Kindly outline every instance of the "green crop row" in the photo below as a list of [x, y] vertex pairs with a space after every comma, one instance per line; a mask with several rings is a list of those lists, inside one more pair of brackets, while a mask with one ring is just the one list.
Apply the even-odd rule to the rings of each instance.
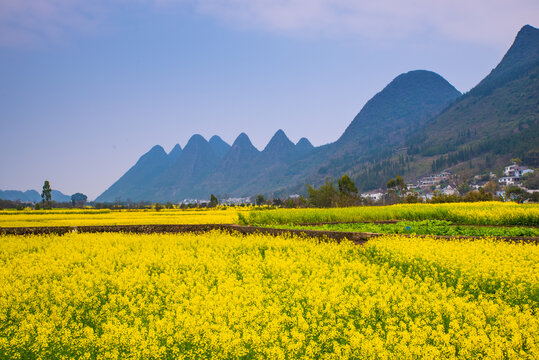
[[421, 221], [404, 221], [394, 224], [358, 223], [325, 224], [321, 225], [290, 225], [278, 226], [285, 228], [331, 231], [354, 232], [366, 232], [390, 234], [438, 235], [455, 236], [459, 235], [472, 236], [497, 236], [520, 237], [539, 237], [539, 228], [515, 226], [516, 227], [490, 227], [466, 225], [454, 225], [452, 222], [443, 220], [423, 220]]

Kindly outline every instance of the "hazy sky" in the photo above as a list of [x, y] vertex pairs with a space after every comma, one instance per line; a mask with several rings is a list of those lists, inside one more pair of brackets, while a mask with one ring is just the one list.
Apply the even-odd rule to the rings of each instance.
[[161, 144], [167, 152], [178, 142], [183, 148], [192, 134], [199, 133], [208, 139], [215, 133], [231, 144], [239, 133], [247, 132], [256, 147], [262, 149], [277, 130], [282, 128], [294, 143], [305, 135], [316, 146], [336, 140], [366, 101], [401, 73], [417, 69], [427, 69], [439, 73], [461, 91], [468, 91], [497, 64], [523, 25], [537, 26], [539, 1], [409, 0], [371, 1], [349, 0], [0, 0], [0, 189], [40, 189], [45, 179], [49, 179], [53, 187], [67, 194], [83, 192], [93, 199], [113, 183], [155, 144]]

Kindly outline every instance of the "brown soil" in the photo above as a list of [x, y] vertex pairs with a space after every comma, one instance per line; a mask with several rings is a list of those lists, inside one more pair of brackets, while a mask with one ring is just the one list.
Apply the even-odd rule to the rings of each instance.
[[[356, 244], [362, 244], [366, 242], [371, 238], [390, 234], [346, 232], [292, 229], [282, 229], [224, 224], [205, 224], [201, 225], [123, 225], [101, 226], [71, 226], [49, 227], [4, 227], [0, 228], [0, 234], [9, 235], [55, 234], [63, 234], [77, 232], [91, 233], [108, 232], [119, 232], [145, 234], [158, 233], [207, 232], [213, 230], [225, 230], [245, 234], [260, 233], [274, 235], [294, 235], [308, 237], [317, 238], [323, 241], [335, 241], [339, 242], [345, 239], [351, 240]], [[476, 239], [480, 237], [466, 236], [448, 236], [399, 234], [394, 236], [405, 236], [430, 237], [449, 240], [468, 239]], [[539, 244], [539, 237], [496, 237], [500, 240], [514, 242], [521, 242], [519, 241]]]

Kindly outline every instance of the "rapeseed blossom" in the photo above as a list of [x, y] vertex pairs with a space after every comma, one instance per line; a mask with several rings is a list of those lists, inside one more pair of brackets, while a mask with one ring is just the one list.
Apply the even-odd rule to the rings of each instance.
[[123, 225], [170, 224], [230, 224], [235, 222], [238, 215], [250, 211], [249, 207], [220, 207], [208, 209], [163, 209], [159, 211], [148, 209], [125, 210], [91, 209], [68, 209], [36, 211], [18, 211], [10, 210], [0, 211], [0, 227], [26, 227], [49, 226], [78, 226]]
[[388, 206], [369, 206], [342, 208], [279, 209], [266, 211], [252, 211], [246, 216], [242, 213], [239, 219], [248, 224], [255, 225], [300, 224], [307, 223], [348, 222], [392, 220], [408, 220], [412, 221], [427, 220], [444, 220], [462, 224], [495, 225], [520, 225], [535, 226], [539, 225], [539, 204], [522, 204], [498, 202], [478, 202], [476, 203], [412, 204], [399, 204]]
[[539, 259], [536, 246], [527, 244], [504, 244], [488, 239], [475, 242], [442, 241], [426, 238], [380, 237], [360, 247], [346, 241], [340, 244], [293, 237], [258, 235], [245, 236], [218, 231], [202, 234], [160, 234], [142, 235], [114, 233], [0, 237], [0, 358], [5, 359], [268, 359], [468, 359], [473, 358], [506, 359], [533, 359], [538, 355], [539, 320], [536, 314], [537, 266]]

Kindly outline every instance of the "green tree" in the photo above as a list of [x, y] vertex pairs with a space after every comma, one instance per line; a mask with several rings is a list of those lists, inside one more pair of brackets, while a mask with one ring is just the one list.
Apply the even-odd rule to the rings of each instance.
[[338, 185], [339, 191], [341, 195], [353, 195], [358, 193], [358, 190], [355, 184], [349, 177], [347, 174], [344, 174], [341, 179], [338, 180]]
[[266, 200], [264, 196], [260, 194], [256, 196], [255, 203], [257, 206], [261, 206], [261, 205], [265, 204]]
[[336, 205], [339, 195], [338, 189], [335, 186], [333, 179], [327, 178], [325, 184], [321, 185], [319, 189], [315, 189], [312, 185], [306, 185], [310, 204], [315, 207], [332, 207]]
[[273, 206], [275, 206], [279, 207], [283, 206], [284, 202], [279, 198], [274, 198], [273, 201]]
[[45, 180], [43, 187], [41, 196], [42, 198], [43, 208], [46, 209], [50, 209], [51, 207], [51, 188], [50, 184], [48, 180]]
[[217, 197], [213, 194], [211, 194], [210, 201], [208, 205], [208, 207], [216, 207], [219, 203], [219, 201]]
[[529, 195], [525, 190], [519, 187], [515, 186], [506, 189], [506, 196], [513, 201], [518, 202], [516, 203], [521, 203], [528, 199]]
[[528, 173], [524, 175], [522, 182], [522, 184], [526, 187], [531, 190], [535, 190], [539, 189], [539, 172], [535, 172], [537, 173]]
[[512, 158], [510, 161], [510, 162], [518, 165], [522, 165], [522, 160], [519, 158]]
[[407, 187], [405, 183], [403, 178], [399, 175], [397, 175], [395, 179], [390, 179], [387, 184], [386, 187], [387, 185], [388, 192], [393, 191], [395, 191], [399, 193], [407, 190]]
[[76, 193], [71, 196], [72, 206], [75, 207], [82, 207], [86, 204], [87, 200], [87, 196], [81, 193]]
[[470, 191], [471, 189], [469, 185], [469, 184], [464, 182], [459, 185], [457, 189], [460, 194], [463, 195], [464, 195]]
[[396, 184], [399, 189], [402, 190], [407, 190], [407, 188], [403, 178], [399, 175], [397, 175], [395, 179]]
[[488, 182], [481, 188], [486, 192], [493, 194], [495, 194], [499, 186], [497, 181], [492, 180]]
[[358, 195], [358, 190], [354, 182], [349, 178], [347, 174], [344, 174], [338, 181], [339, 197], [338, 202], [338, 206], [344, 207], [347, 206], [352, 206], [357, 205], [361, 203], [361, 199]]

